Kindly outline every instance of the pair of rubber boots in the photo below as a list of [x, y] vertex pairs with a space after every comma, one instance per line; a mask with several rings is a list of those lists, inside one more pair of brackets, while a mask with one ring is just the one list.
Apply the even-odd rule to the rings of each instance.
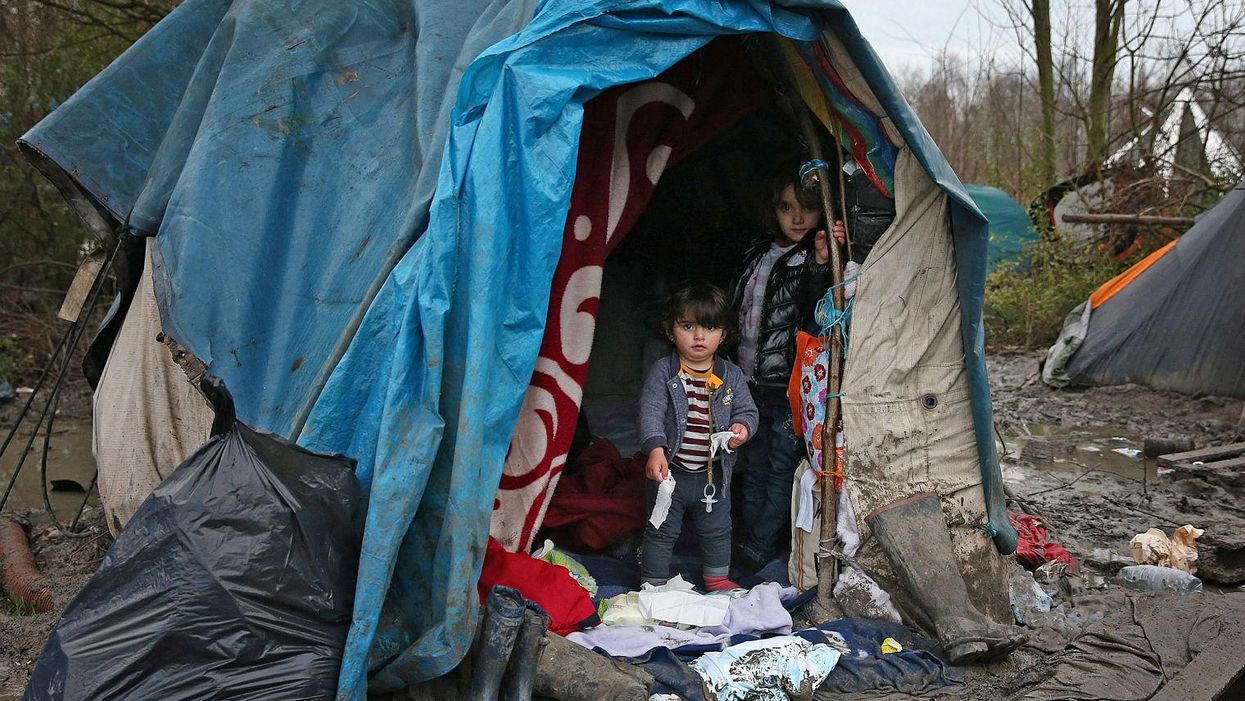
[[939, 497], [935, 494], [923, 493], [893, 502], [869, 513], [865, 519], [889, 560], [900, 583], [931, 624], [935, 634], [952, 664], [961, 665], [1002, 659], [1027, 640], [1023, 632], [1013, 626], [995, 623], [973, 605], [953, 551], [950, 533], [943, 515]]
[[531, 701], [537, 668], [549, 618], [534, 602], [527, 601], [517, 590], [503, 586], [495, 586], [489, 594], [472, 652], [472, 676], [466, 698], [471, 701]]

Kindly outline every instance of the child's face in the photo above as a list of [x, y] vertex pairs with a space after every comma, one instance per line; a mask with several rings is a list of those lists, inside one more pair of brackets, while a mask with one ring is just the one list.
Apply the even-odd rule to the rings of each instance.
[[781, 236], [791, 243], [799, 243], [809, 231], [813, 230], [821, 224], [821, 212], [815, 209], [806, 209], [797, 198], [793, 186], [789, 185], [783, 192], [779, 202], [775, 209], [775, 215], [778, 222]]
[[681, 319], [675, 322], [672, 331], [672, 337], [681, 360], [697, 369], [701, 369], [710, 363], [723, 339], [724, 332], [722, 328], [707, 328], [693, 320]]

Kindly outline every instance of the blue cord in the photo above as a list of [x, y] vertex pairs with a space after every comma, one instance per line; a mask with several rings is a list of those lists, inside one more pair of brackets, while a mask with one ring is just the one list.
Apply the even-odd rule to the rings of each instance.
[[843, 354], [846, 359], [848, 351], [848, 330], [852, 309], [854, 305], [854, 297], [848, 299], [842, 311], [835, 309], [833, 295], [835, 289], [843, 287], [859, 278], [859, 273], [837, 284], [830, 286], [825, 294], [818, 302], [815, 309], [814, 319], [819, 324], [821, 336], [828, 338], [835, 327], [839, 328], [841, 337], [843, 341]]
[[827, 162], [820, 159], [812, 159], [802, 164], [799, 171], [799, 181], [804, 189], [813, 189], [813, 177], [816, 171], [820, 169], [829, 169]]

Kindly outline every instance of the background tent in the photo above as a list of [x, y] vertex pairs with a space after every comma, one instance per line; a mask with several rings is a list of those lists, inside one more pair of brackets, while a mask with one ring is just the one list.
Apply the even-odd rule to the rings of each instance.
[[[24, 147], [42, 169], [105, 222], [154, 239], [149, 273], [163, 328], [233, 392], [239, 419], [317, 449], [355, 457], [368, 511], [351, 631], [342, 665], [340, 696], [352, 698], [442, 674], [458, 663], [470, 640], [478, 611], [473, 591], [490, 526], [516, 548], [537, 523], [565, 456], [564, 427], [577, 413], [600, 287], [601, 262], [677, 151], [694, 146], [697, 98], [698, 76], [725, 70], [699, 52], [719, 36], [766, 32], [795, 39], [783, 58], [801, 79], [801, 96], [815, 108], [846, 115], [845, 143], [877, 183], [912, 201], [904, 232], [935, 265], [912, 275], [914, 263], [895, 253], [877, 281], [903, 280], [930, 305], [900, 306], [880, 288], [870, 308], [863, 280], [853, 323], [910, 313], [917, 343], [876, 335], [904, 354], [889, 374], [869, 364], [866, 344], [847, 370], [878, 395], [845, 400], [845, 418], [858, 411], [860, 434], [899, 427], [865, 417], [870, 410], [905, 424], [903, 440], [874, 441], [876, 466], [896, 450], [912, 461], [910, 474], [932, 477], [926, 441], [942, 441], [937, 468], [955, 463], [956, 478], [926, 485], [939, 490], [968, 489], [976, 496], [971, 531], [1009, 553], [1016, 537], [1006, 519], [994, 445], [980, 321], [986, 261], [986, 222], [840, 3], [526, 1], [338, 3], [326, 0], [190, 0], [22, 139]], [[662, 110], [679, 143], [632, 141], [666, 127], [627, 129], [648, 109]], [[673, 69], [693, 60], [685, 83]]]
[[992, 272], [1000, 262], [1007, 260], [1019, 260], [1024, 254], [1025, 249], [1037, 241], [1038, 236], [1032, 221], [1024, 208], [1002, 190], [991, 186], [971, 184], [965, 184], [965, 189], [988, 221], [989, 237], [987, 272]]
[[1203, 215], [1185, 234], [1098, 288], [1087, 301], [1071, 312], [1058, 342], [1050, 349], [1042, 374], [1043, 380], [1056, 388], [1072, 384], [1103, 385], [1135, 383], [1161, 389], [1245, 398], [1245, 268], [1239, 262], [1245, 258], [1245, 184], [1240, 184]]

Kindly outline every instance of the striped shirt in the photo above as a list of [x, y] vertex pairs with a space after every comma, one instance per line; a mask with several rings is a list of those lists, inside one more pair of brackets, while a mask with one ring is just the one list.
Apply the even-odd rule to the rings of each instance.
[[721, 386], [722, 382], [710, 369], [699, 372], [681, 363], [679, 376], [686, 392], [688, 407], [686, 427], [677, 452], [673, 457], [673, 463], [678, 467], [689, 472], [697, 472], [704, 471], [708, 465], [710, 454], [710, 408], [711, 390]]

